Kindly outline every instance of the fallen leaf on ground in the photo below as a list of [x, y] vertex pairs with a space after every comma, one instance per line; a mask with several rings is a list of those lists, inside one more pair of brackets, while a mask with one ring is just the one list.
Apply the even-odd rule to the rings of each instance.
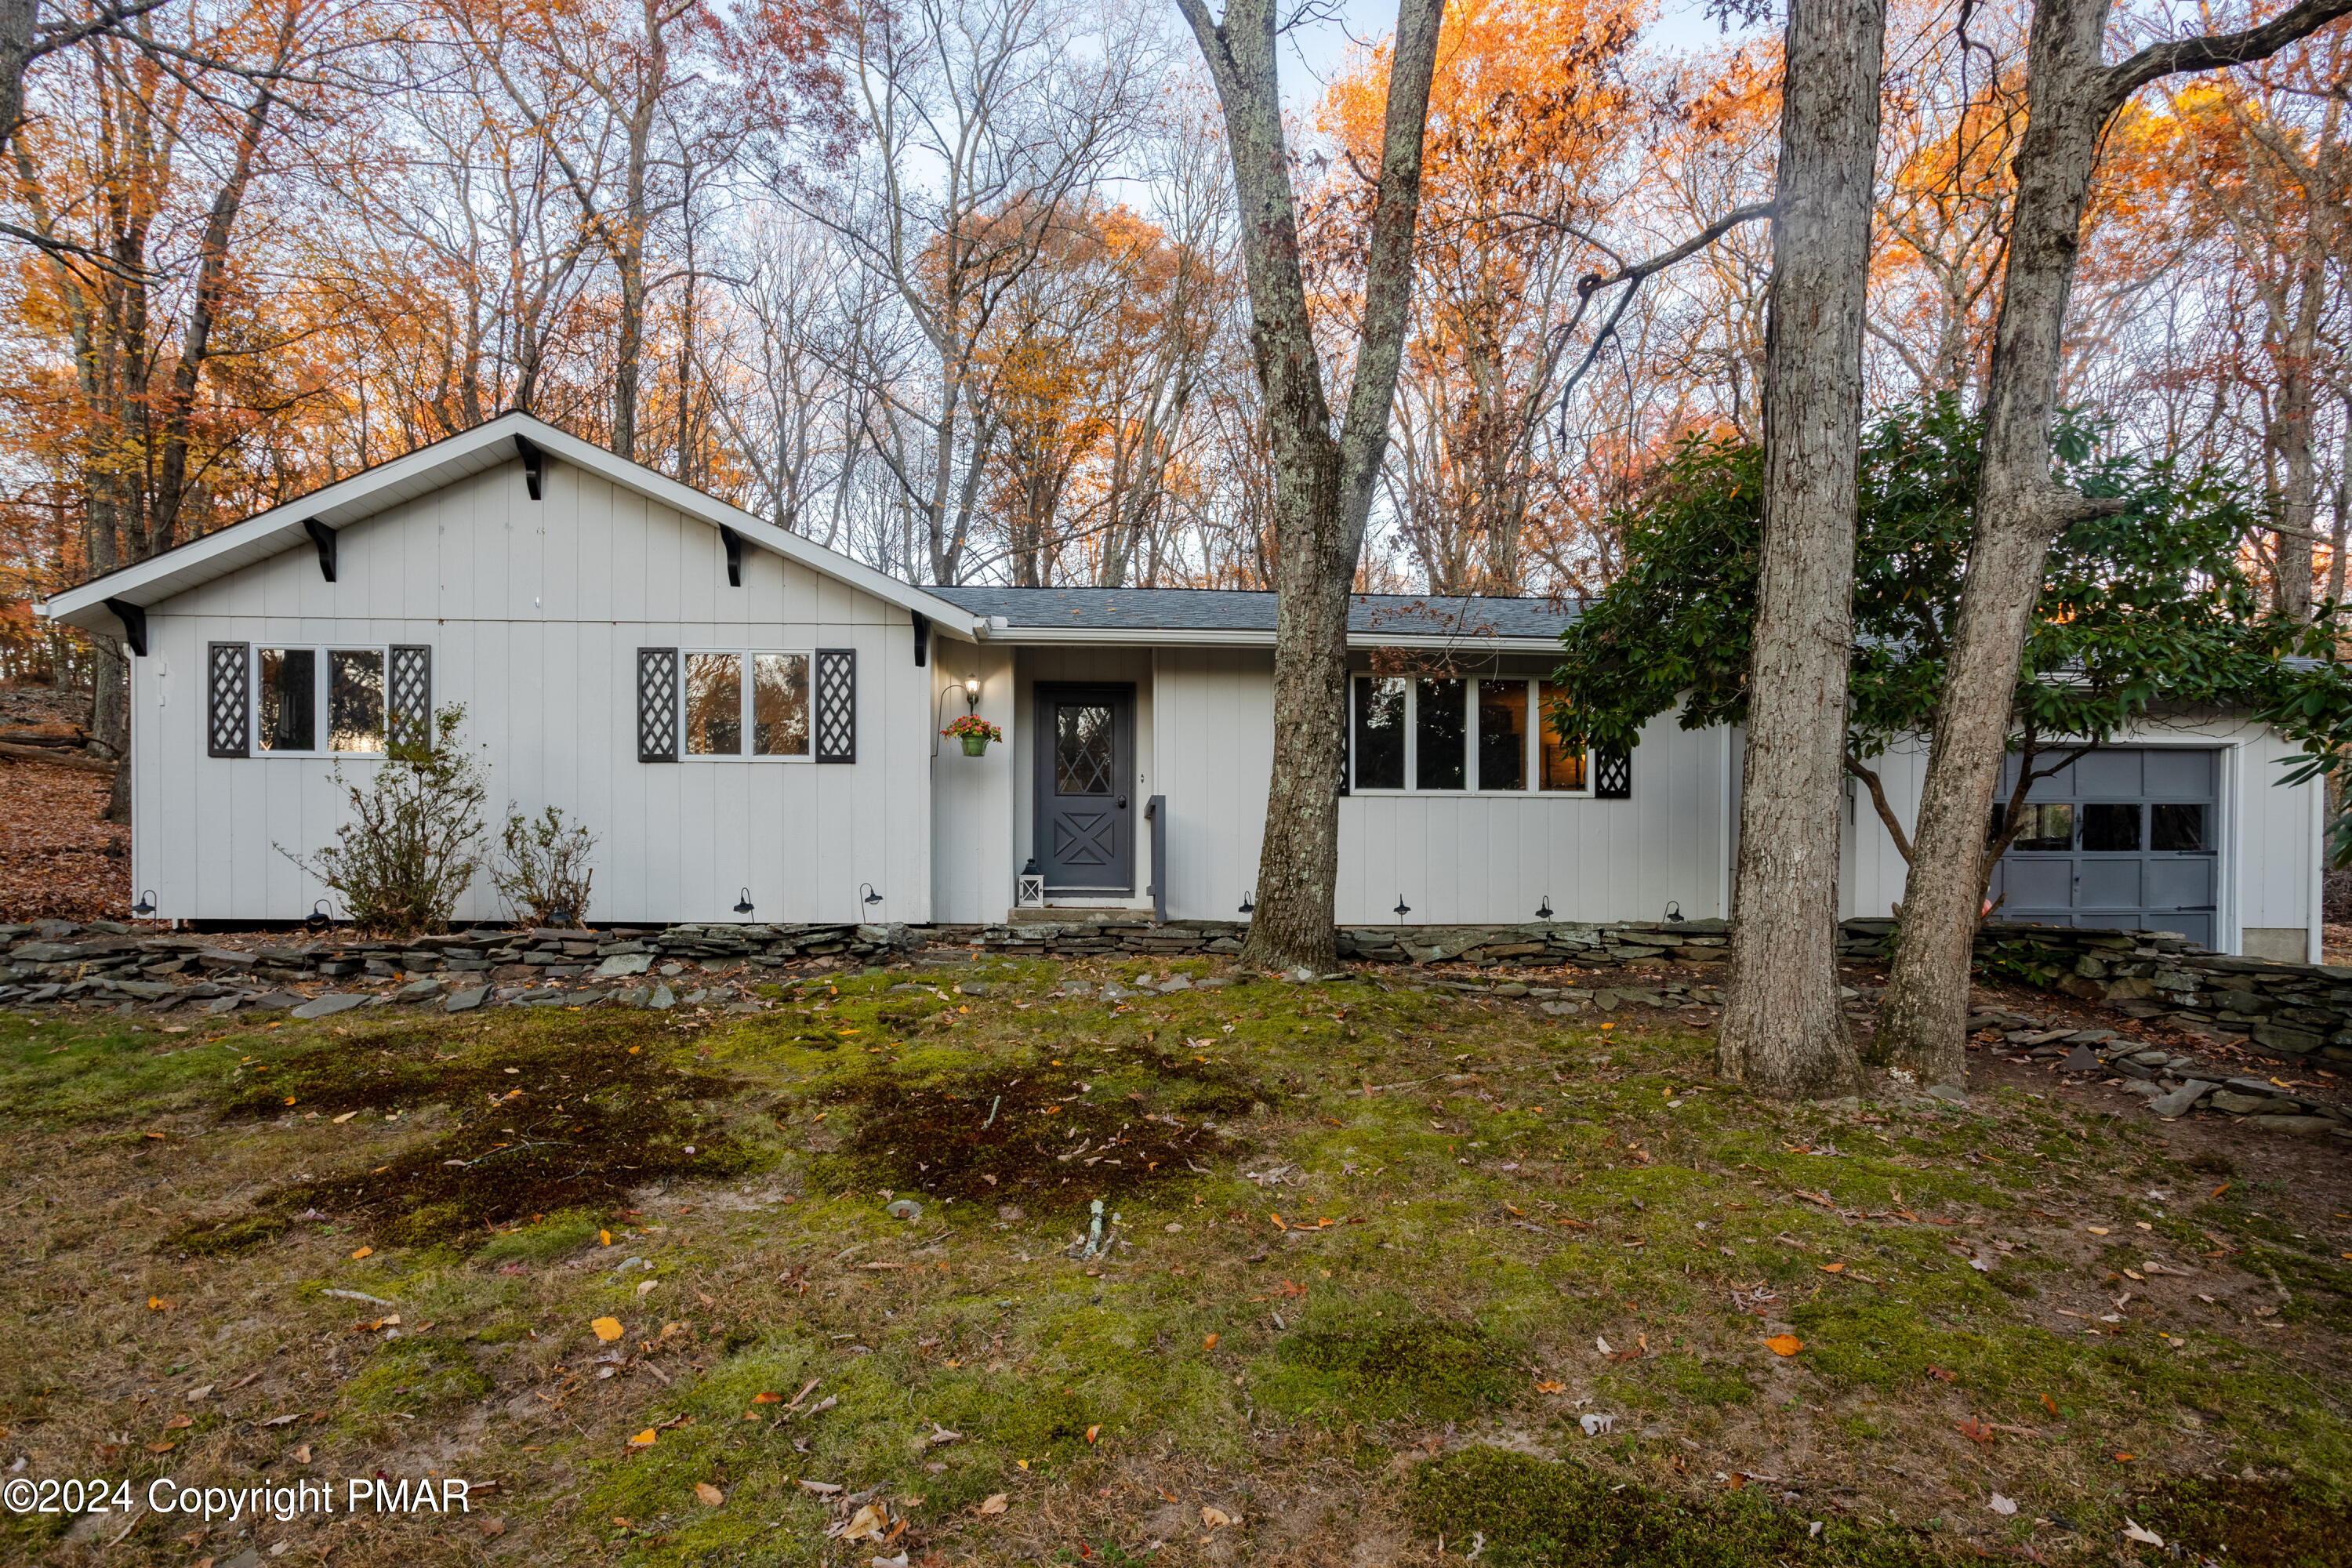
[[620, 1321], [608, 1316], [593, 1320], [590, 1325], [600, 1341], [609, 1342], [617, 1341], [623, 1337], [624, 1331]]
[[1009, 1506], [1009, 1493], [997, 1493], [990, 1496], [978, 1505], [978, 1512], [983, 1515], [997, 1515], [1004, 1513]]
[[1202, 1347], [1204, 1351], [1213, 1350], [1221, 1337], [1215, 1333], [1210, 1333], [1204, 1337]]
[[853, 1542], [866, 1540], [879, 1542], [883, 1539], [885, 1527], [887, 1522], [886, 1515], [871, 1503], [860, 1505], [856, 1513], [838, 1532], [838, 1539]]
[[2003, 1516], [2009, 1516], [2017, 1513], [2018, 1506], [2015, 1501], [1996, 1491], [1990, 1494], [1988, 1500], [1987, 1506], [1990, 1510]]
[[1847, 1266], [1842, 1261], [1819, 1266], [1821, 1271], [1834, 1274], [1843, 1272]]
[[362, 1259], [373, 1255], [373, 1249], [369, 1247], [362, 1247], [349, 1254], [353, 1260]]
[[312, 1452], [310, 1445], [305, 1444], [297, 1447], [290, 1456], [296, 1463], [303, 1465], [311, 1463]]
[[176, 1447], [176, 1442], [162, 1441], [145, 1445], [150, 1453], [162, 1454], [172, 1452]]
[[2162, 1548], [2166, 1543], [2161, 1536], [2140, 1526], [2127, 1517], [2122, 1534], [2128, 1540]]
[[1929, 1376], [1938, 1381], [1948, 1383], [1955, 1382], [1957, 1374], [1946, 1369], [1931, 1365], [1927, 1369]]
[[173, 1303], [160, 1297], [151, 1296], [148, 1302], [148, 1310], [160, 1311], [171, 1310]]
[[724, 1495], [719, 1489], [707, 1482], [697, 1482], [693, 1489], [698, 1500], [707, 1506], [717, 1507], [724, 1502]]
[[1551, 1394], [1565, 1393], [1565, 1384], [1557, 1381], [1538, 1381], [1535, 1385], [1536, 1391], [1541, 1394]]
[[660, 1281], [651, 1279], [639, 1281], [635, 1288], [635, 1294], [642, 1297], [656, 1288]]
[[796, 1483], [803, 1489], [819, 1496], [829, 1496], [840, 1493], [845, 1488], [839, 1484], [803, 1479]]
[[1803, 1342], [1795, 1335], [1782, 1334], [1770, 1337], [1764, 1341], [1766, 1347], [1778, 1356], [1784, 1357], [1795, 1356], [1803, 1347]]
[[480, 1531], [486, 1537], [495, 1538], [504, 1534], [507, 1527], [503, 1518], [493, 1517], [485, 1519], [479, 1521]]
[[630, 1447], [644, 1447], [652, 1446], [656, 1443], [657, 1435], [656, 1428], [648, 1427], [626, 1440]]
[[778, 1404], [782, 1402], [783, 1397], [779, 1392], [762, 1391], [753, 1395], [753, 1403], [762, 1405]]
[[1233, 1525], [1235, 1521], [1233, 1518], [1215, 1507], [1203, 1505], [1201, 1511], [1203, 1526], [1213, 1530], [1219, 1527]]
[[184, 1428], [193, 1426], [193, 1418], [184, 1414], [174, 1415], [163, 1424], [165, 1431]]

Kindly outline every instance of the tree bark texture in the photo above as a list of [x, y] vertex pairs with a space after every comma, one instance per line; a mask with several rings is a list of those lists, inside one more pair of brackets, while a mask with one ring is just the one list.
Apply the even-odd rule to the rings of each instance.
[[1348, 608], [1387, 435], [1409, 316], [1423, 140], [1444, 0], [1400, 0], [1385, 114], [1379, 185], [1366, 254], [1363, 309], [1348, 403], [1336, 437], [1310, 321], [1276, 69], [1277, 8], [1273, 0], [1231, 0], [1221, 23], [1210, 18], [1203, 0], [1178, 0], [1219, 89], [1237, 190], [1255, 372], [1265, 394], [1275, 479], [1276, 623], [1273, 762], [1252, 925], [1242, 962], [1270, 969], [1326, 969], [1336, 963], [1337, 811], [1343, 761]]
[[1852, 613], [1864, 334], [1885, 25], [1884, 0], [1794, 0], [1789, 15], [1766, 360], [1764, 528], [1749, 689], [1729, 983], [1718, 1050], [1724, 1074], [1774, 1094], [1831, 1096], [1859, 1091], [1859, 1068], [1844, 1026], [1836, 967], [1837, 881]]
[[1895, 1066], [1931, 1084], [1961, 1086], [1966, 1075], [1964, 1030], [1973, 943], [1982, 908], [1980, 869], [1993, 795], [2006, 752], [2021, 656], [2050, 542], [2072, 522], [2112, 510], [2116, 503], [2091, 501], [2051, 477], [2051, 435], [2069, 291], [2078, 256], [2081, 222], [2101, 136], [2109, 120], [2137, 89], [2166, 74], [2258, 60], [2352, 9], [2352, 0], [2311, 0], [2257, 29], [2157, 45], [2112, 68], [2103, 64], [2102, 47], [2112, 0], [2039, 0], [2028, 35], [2028, 123], [2017, 155], [2017, 190], [1987, 386], [1982, 466], [1969, 558], [1920, 801], [1896, 948], [1878, 1026], [1878, 1043]]

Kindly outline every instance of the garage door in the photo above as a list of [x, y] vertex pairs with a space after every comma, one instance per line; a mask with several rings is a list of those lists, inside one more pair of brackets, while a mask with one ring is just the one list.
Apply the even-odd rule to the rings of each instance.
[[[2169, 931], [2210, 948], [2216, 935], [2219, 752], [2208, 749], [2116, 747], [2095, 751], [2032, 790], [2026, 824], [1996, 873], [1992, 892], [2002, 900], [1996, 918], [2081, 928]], [[2018, 763], [2013, 757], [2004, 771], [2002, 799], [2014, 785]]]

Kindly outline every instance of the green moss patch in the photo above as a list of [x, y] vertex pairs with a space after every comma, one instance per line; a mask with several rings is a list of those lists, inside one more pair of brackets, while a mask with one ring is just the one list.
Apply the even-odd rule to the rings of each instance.
[[1444, 1539], [1449, 1552], [1479, 1551], [1479, 1560], [1506, 1568], [1538, 1565], [1547, 1568], [1765, 1568], [1808, 1561], [1843, 1568], [1924, 1568], [1941, 1560], [1899, 1533], [1830, 1520], [1816, 1538], [1810, 1519], [1735, 1494], [1720, 1503], [1699, 1504], [1606, 1479], [1576, 1466], [1493, 1448], [1472, 1447], [1421, 1466], [1412, 1475], [1406, 1501], [1420, 1531]]
[[1259, 1364], [1255, 1396], [1275, 1409], [1330, 1423], [1409, 1419], [1432, 1423], [1471, 1419], [1502, 1406], [1528, 1380], [1505, 1345], [1475, 1324], [1385, 1312], [1378, 1316], [1360, 1306], [1312, 1316], [1300, 1331], [1276, 1341], [1270, 1356]]

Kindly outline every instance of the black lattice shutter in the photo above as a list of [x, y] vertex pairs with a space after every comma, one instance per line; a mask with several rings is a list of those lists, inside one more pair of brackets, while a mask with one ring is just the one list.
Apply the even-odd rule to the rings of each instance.
[[640, 763], [676, 763], [678, 759], [678, 649], [674, 647], [639, 648], [637, 655], [637, 714], [638, 752]]
[[431, 667], [432, 650], [428, 645], [394, 645], [390, 650], [389, 701], [387, 713], [389, 743], [395, 746], [431, 744], [433, 736]]
[[1632, 773], [1630, 752], [1598, 751], [1593, 753], [1594, 779], [1594, 797], [1600, 799], [1628, 799], [1631, 795]]
[[208, 648], [208, 752], [211, 757], [243, 759], [250, 756], [249, 701], [251, 657], [249, 645], [242, 643], [211, 643]]
[[853, 649], [821, 649], [816, 650], [814, 761], [820, 763], [854, 763], [856, 760], [856, 651]]

